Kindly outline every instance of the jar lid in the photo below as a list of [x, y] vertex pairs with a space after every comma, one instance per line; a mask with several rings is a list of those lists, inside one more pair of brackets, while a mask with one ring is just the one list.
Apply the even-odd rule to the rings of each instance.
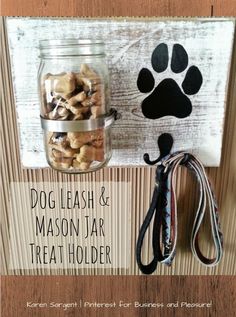
[[51, 39], [53, 40], [41, 40], [39, 43], [40, 53], [40, 57], [44, 58], [56, 56], [77, 56], [81, 55], [85, 56], [94, 55], [105, 55], [105, 45], [103, 41], [99, 39], [55, 39], [57, 40]]

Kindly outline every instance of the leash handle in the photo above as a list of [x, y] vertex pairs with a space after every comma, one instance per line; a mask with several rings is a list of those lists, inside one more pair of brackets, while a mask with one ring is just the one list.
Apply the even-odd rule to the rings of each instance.
[[[136, 257], [138, 265], [143, 274], [150, 274], [154, 272], [156, 268], [161, 255], [159, 243], [159, 235], [156, 233], [160, 231], [161, 223], [160, 219], [161, 219], [162, 210], [165, 206], [165, 198], [163, 196], [167, 190], [166, 187], [166, 180], [163, 173], [164, 171], [164, 166], [158, 166], [156, 172], [155, 183], [155, 187], [153, 193], [152, 200], [149, 208], [140, 230], [137, 242], [136, 249]], [[149, 227], [154, 216], [153, 228], [152, 233], [152, 239], [153, 259], [147, 264], [143, 264], [141, 257], [143, 243], [145, 235]]]
[[[195, 257], [199, 261], [206, 266], [213, 266], [217, 265], [220, 261], [222, 257], [223, 253], [223, 236], [220, 228], [219, 217], [219, 213], [216, 201], [214, 194], [212, 190], [203, 165], [195, 156], [186, 152], [177, 152], [162, 160], [162, 163], [165, 167], [165, 171], [170, 170], [174, 171], [174, 175], [176, 170], [176, 169], [180, 164], [183, 165], [191, 170], [197, 178], [199, 186], [199, 201], [193, 225], [191, 236], [191, 248], [192, 252]], [[216, 256], [213, 258], [209, 258], [205, 257], [200, 249], [199, 244], [199, 239], [198, 239], [201, 226], [205, 215], [208, 211], [210, 218], [211, 232], [213, 239], [215, 250]]]

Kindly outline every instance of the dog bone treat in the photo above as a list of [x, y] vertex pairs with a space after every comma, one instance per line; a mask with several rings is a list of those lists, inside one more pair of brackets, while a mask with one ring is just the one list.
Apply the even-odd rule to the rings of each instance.
[[88, 68], [90, 67], [86, 64], [81, 64], [80, 71], [80, 73], [81, 75], [86, 77], [87, 78], [93, 78], [95, 77], [96, 79], [97, 75], [91, 68]]
[[87, 96], [85, 92], [83, 91], [75, 95], [68, 100], [68, 104], [71, 106], [73, 106], [79, 103], [81, 103], [85, 100]]
[[58, 106], [57, 112], [60, 117], [65, 117], [69, 115], [69, 112], [65, 107], [61, 106], [59, 108]]
[[72, 158], [54, 158], [51, 162], [52, 166], [56, 168], [57, 169], [69, 169], [71, 166], [72, 162]]
[[75, 158], [73, 161], [73, 167], [76, 168], [81, 169], [79, 170], [85, 171], [89, 169], [91, 164], [91, 162], [78, 162]]
[[53, 75], [49, 75], [45, 81], [45, 84], [46, 90], [49, 90], [54, 93], [59, 95], [62, 94], [65, 96], [68, 95], [74, 91], [76, 87], [76, 78], [74, 73], [62, 73], [64, 74]]
[[55, 108], [50, 113], [49, 111], [48, 117], [49, 119], [56, 120], [56, 119], [61, 120], [66, 120], [68, 117], [70, 113], [69, 112], [65, 107], [57, 107]]
[[[84, 114], [86, 115], [90, 110], [90, 108], [88, 107], [83, 107], [82, 105], [78, 105], [78, 104], [73, 106], [69, 104], [66, 104], [66, 109], [68, 109], [72, 114], [79, 115]], [[83, 116], [82, 117], [83, 119]]]
[[86, 162], [94, 161], [98, 161], [102, 162], [104, 159], [104, 152], [103, 148], [97, 148], [91, 145], [83, 145], [80, 149], [80, 150], [79, 154], [76, 155], [76, 159], [79, 163]]
[[97, 130], [85, 132], [68, 132], [67, 136], [70, 143], [71, 148], [77, 149], [82, 147], [82, 146], [86, 144], [90, 144], [95, 141], [99, 141], [103, 140], [104, 136], [104, 131], [101, 129], [97, 129]]
[[75, 73], [77, 84], [77, 85], [82, 87], [83, 91], [87, 93], [95, 92], [96, 91], [96, 87], [101, 83], [98, 77], [96, 78], [90, 79], [92, 78], [87, 78], [81, 75], [81, 73]]
[[[71, 148], [66, 134], [62, 133], [53, 133], [53, 134], [49, 140], [48, 144], [53, 154], [60, 152], [63, 153], [63, 157], [73, 157], [76, 152], [76, 150]], [[58, 155], [57, 156], [58, 158]]]

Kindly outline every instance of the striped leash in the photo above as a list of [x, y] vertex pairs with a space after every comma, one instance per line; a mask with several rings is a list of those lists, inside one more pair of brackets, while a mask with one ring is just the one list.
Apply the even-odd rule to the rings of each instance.
[[[175, 189], [176, 181], [176, 171], [179, 166], [183, 165], [191, 170], [197, 178], [199, 186], [199, 201], [193, 225], [191, 237], [191, 247], [193, 255], [203, 264], [207, 266], [213, 266], [218, 264], [222, 257], [223, 245], [223, 237], [220, 228], [217, 204], [203, 165], [196, 157], [189, 153], [185, 152], [175, 152], [177, 153], [167, 155], [157, 163], [155, 186], [152, 199], [151, 204], [140, 230], [136, 248], [136, 256], [138, 265], [141, 271], [145, 274], [150, 274], [154, 272], [159, 261], [160, 262], [170, 266], [176, 254], [177, 232], [177, 205]], [[204, 256], [199, 247], [199, 240], [198, 238], [200, 229], [204, 216], [208, 211], [210, 216], [211, 231], [216, 252], [215, 258], [210, 259]], [[143, 243], [144, 237], [153, 218], [152, 240], [153, 258], [148, 264], [143, 264], [141, 257]]]

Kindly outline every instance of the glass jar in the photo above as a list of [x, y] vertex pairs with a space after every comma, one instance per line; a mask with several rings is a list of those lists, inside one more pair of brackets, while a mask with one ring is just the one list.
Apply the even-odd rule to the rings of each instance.
[[115, 121], [116, 110], [110, 110], [109, 101], [109, 87], [108, 70], [105, 60], [104, 43], [100, 41], [69, 39], [64, 40], [46, 40], [40, 41], [40, 55], [41, 61], [38, 76], [39, 93], [41, 104], [41, 122], [44, 133], [44, 138], [46, 157], [49, 165], [53, 168], [64, 172], [73, 173], [90, 172], [99, 169], [108, 163], [112, 153], [111, 140], [111, 124]]

